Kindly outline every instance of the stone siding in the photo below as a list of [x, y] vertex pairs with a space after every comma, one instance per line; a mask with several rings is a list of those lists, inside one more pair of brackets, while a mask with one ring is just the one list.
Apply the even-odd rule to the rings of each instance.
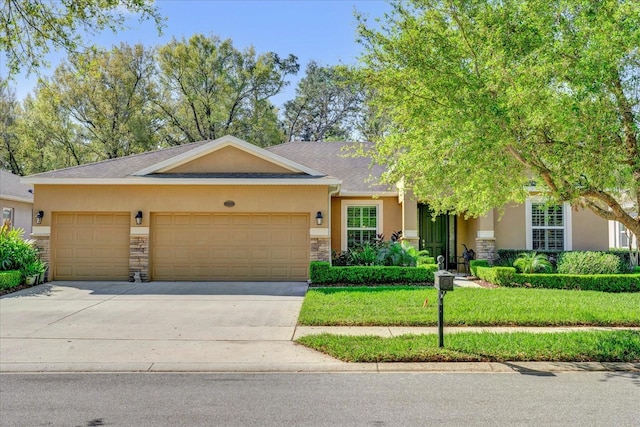
[[330, 261], [330, 241], [328, 238], [312, 237], [310, 240], [310, 261]]
[[136, 277], [136, 273], [138, 273], [141, 281], [145, 282], [149, 280], [149, 235], [130, 235], [129, 273], [129, 281], [135, 281]]
[[496, 250], [495, 239], [491, 238], [476, 238], [476, 259], [483, 260], [488, 260], [491, 264], [496, 257]]
[[[50, 266], [50, 235], [35, 235], [31, 237], [35, 240], [35, 246], [37, 247], [40, 260]], [[50, 275], [48, 267], [45, 273], [45, 281], [47, 281]]]

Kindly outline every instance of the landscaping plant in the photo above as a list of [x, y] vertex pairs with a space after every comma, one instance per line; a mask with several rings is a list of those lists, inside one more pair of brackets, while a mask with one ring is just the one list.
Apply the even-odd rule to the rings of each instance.
[[519, 254], [518, 258], [513, 262], [513, 266], [517, 268], [522, 273], [529, 274], [539, 272], [551, 273], [552, 269], [552, 265], [549, 261], [547, 255], [541, 254], [535, 252], [527, 252]]
[[561, 254], [558, 260], [557, 272], [561, 274], [616, 274], [621, 273], [621, 265], [620, 258], [615, 255], [609, 253], [590, 251], [581, 252], [577, 251], [573, 252], [566, 252]]

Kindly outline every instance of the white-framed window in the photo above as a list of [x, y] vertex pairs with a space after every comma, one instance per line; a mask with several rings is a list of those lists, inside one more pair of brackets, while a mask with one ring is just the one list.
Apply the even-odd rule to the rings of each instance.
[[14, 208], [8, 207], [3, 207], [2, 210], [2, 220], [0, 224], [0, 226], [8, 223], [10, 228], [13, 228], [14, 220]]
[[629, 246], [629, 237], [627, 233], [627, 229], [624, 224], [618, 222], [619, 244], [620, 247], [628, 248]]
[[382, 227], [382, 208], [383, 204], [381, 200], [342, 200], [341, 209], [342, 207], [342, 249], [346, 250], [373, 240], [381, 233]]
[[526, 202], [526, 248], [532, 250], [554, 251], [571, 250], [572, 246], [571, 221], [571, 209], [569, 204], [565, 203], [561, 205], [550, 205], [542, 199], [536, 198], [529, 198]]

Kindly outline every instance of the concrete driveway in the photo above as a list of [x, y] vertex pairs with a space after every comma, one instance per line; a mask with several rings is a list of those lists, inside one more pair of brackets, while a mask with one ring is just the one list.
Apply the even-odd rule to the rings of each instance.
[[292, 342], [299, 312], [307, 287], [306, 283], [293, 282], [289, 283], [153, 282], [145, 283], [109, 282], [53, 282], [4, 296], [0, 300], [0, 372], [37, 371], [278, 371], [330, 369], [343, 363]]

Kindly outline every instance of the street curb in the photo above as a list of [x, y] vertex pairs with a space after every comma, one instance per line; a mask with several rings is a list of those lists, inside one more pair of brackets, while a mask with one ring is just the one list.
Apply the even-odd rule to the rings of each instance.
[[640, 373], [640, 363], [572, 362], [429, 362], [407, 363], [347, 363], [343, 362], [327, 363], [296, 363], [268, 364], [246, 363], [81, 363], [61, 363], [0, 363], [0, 374], [39, 373], [516, 373], [526, 375], [551, 376], [556, 373], [581, 372], [623, 372]]

